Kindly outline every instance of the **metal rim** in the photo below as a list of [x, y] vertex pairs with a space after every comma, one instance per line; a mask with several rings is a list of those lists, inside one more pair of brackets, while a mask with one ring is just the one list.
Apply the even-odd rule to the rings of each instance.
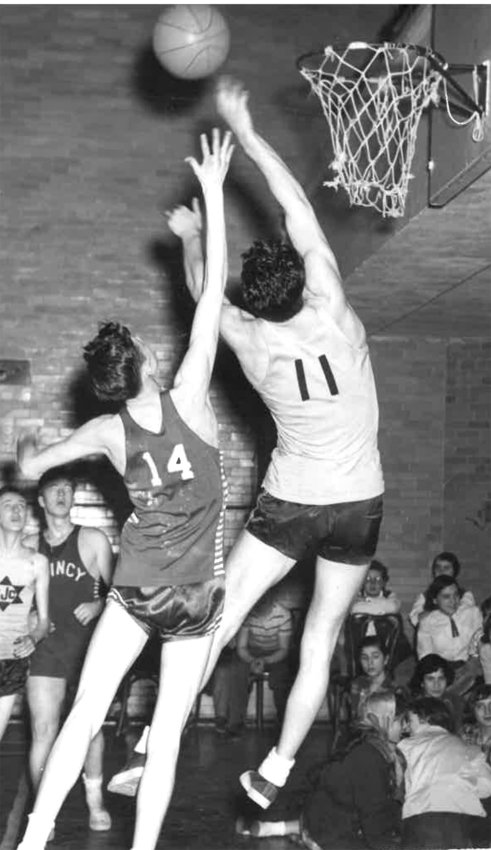
[[425, 47], [411, 43], [375, 42], [368, 42], [355, 41], [347, 43], [334, 43], [325, 47], [317, 48], [303, 54], [297, 58], [296, 63], [298, 70], [304, 70], [304, 64], [306, 60], [316, 58], [320, 59], [324, 57], [327, 49], [331, 47], [338, 52], [344, 52], [348, 50], [359, 50], [385, 48], [387, 51], [392, 50], [411, 50], [429, 62], [435, 70], [440, 70], [447, 65], [444, 58], [429, 47]]

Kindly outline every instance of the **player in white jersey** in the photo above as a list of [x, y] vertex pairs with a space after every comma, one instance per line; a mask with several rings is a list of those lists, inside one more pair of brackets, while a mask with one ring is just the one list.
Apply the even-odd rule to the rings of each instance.
[[[220, 332], [237, 356], [245, 373], [272, 413], [279, 434], [255, 509], [227, 560], [225, 608], [207, 673], [257, 600], [310, 551], [317, 553], [315, 587], [302, 639], [299, 673], [291, 691], [279, 741], [257, 771], [249, 771], [240, 778], [250, 798], [266, 809], [287, 779], [296, 754], [320, 708], [328, 686], [330, 662], [344, 618], [362, 584], [375, 550], [382, 516], [383, 479], [377, 443], [378, 405], [364, 327], [346, 299], [336, 260], [304, 191], [272, 148], [255, 131], [248, 107], [248, 96], [241, 85], [225, 77], [217, 84], [217, 109], [264, 177], [284, 213], [288, 242], [257, 242], [243, 257], [241, 289], [245, 310], [225, 301], [220, 322]], [[182, 239], [188, 285], [194, 298], [199, 297], [203, 278], [200, 210], [194, 201], [192, 209], [180, 206], [170, 219], [171, 229]]]
[[[49, 568], [47, 558], [21, 543], [27, 515], [26, 498], [15, 488], [7, 485], [0, 490], [0, 704], [0, 741], [7, 727], [17, 695], [21, 693], [26, 683], [29, 669], [29, 659], [39, 642], [47, 635], [49, 626], [48, 609]], [[29, 616], [35, 599], [37, 614], [36, 623], [30, 623]]]

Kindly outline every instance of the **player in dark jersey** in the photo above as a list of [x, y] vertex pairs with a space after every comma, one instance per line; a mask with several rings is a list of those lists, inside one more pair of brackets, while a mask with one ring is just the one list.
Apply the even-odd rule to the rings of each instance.
[[90, 741], [101, 726], [119, 683], [153, 632], [162, 639], [159, 691], [148, 741], [147, 760], [138, 795], [133, 850], [153, 850], [172, 794], [181, 733], [199, 690], [223, 604], [224, 586], [221, 548], [224, 490], [218, 443], [218, 425], [208, 396], [219, 333], [219, 318], [226, 277], [226, 247], [222, 189], [233, 149], [229, 132], [222, 141], [215, 128], [210, 149], [207, 136], [201, 135], [202, 161], [188, 160], [202, 187], [207, 219], [207, 265], [202, 296], [197, 304], [188, 348], [169, 392], [162, 392], [157, 381], [157, 359], [151, 350], [125, 328], [110, 322], [84, 350], [92, 384], [98, 397], [125, 403], [122, 414], [97, 417], [57, 444], [40, 449], [32, 436], [24, 435], [18, 442], [18, 463], [23, 475], [33, 479], [48, 469], [94, 453], [106, 455], [124, 479], [135, 510], [125, 525], [112, 591], [89, 646], [74, 706], [51, 752], [24, 838], [20, 846], [21, 850], [43, 850], [59, 808], [80, 773]]
[[[41, 477], [38, 489], [38, 500], [45, 516], [45, 527], [33, 544], [48, 560], [50, 572], [49, 595], [50, 632], [32, 656], [27, 687], [27, 694], [31, 720], [32, 741], [30, 753], [30, 771], [34, 790], [38, 788], [47, 758], [59, 730], [60, 720], [66, 702], [71, 703], [93, 631], [104, 606], [104, 599], [100, 596], [101, 580], [107, 588], [110, 584], [112, 572], [112, 550], [108, 539], [101, 529], [73, 525], [70, 516], [74, 498], [74, 483], [68, 470], [53, 468]], [[89, 815], [89, 825], [92, 830], [105, 831], [111, 828], [111, 818], [103, 803], [102, 789], [104, 741], [103, 733], [100, 729], [90, 743], [84, 768], [83, 779]]]

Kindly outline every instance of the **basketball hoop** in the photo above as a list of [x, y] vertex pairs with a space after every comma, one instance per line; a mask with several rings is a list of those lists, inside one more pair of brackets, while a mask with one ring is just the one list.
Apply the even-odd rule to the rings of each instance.
[[346, 189], [351, 204], [376, 208], [383, 216], [398, 217], [403, 216], [414, 153], [418, 127], [423, 110], [431, 103], [438, 104], [441, 76], [430, 61], [428, 49], [412, 45], [353, 43], [343, 47], [328, 46], [324, 51], [303, 55], [297, 62], [300, 71], [320, 100], [329, 127], [334, 156], [330, 166], [335, 174], [334, 179], [324, 182], [326, 186]]

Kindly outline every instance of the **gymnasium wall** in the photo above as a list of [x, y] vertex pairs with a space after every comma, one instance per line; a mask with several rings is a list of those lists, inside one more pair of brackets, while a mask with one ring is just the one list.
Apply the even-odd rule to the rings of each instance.
[[[162, 212], [196, 192], [196, 183], [183, 157], [195, 153], [199, 132], [215, 120], [209, 83], [182, 86], [165, 76], [153, 58], [148, 41], [159, 7], [139, 6], [3, 6], [0, 11], [0, 63], [3, 161], [0, 236], [1, 359], [28, 359], [31, 379], [26, 385], [0, 384], [0, 473], [4, 480], [11, 474], [16, 434], [22, 426], [40, 426], [44, 441], [57, 440], [98, 410], [86, 392], [81, 371], [81, 349], [103, 319], [123, 320], [157, 349], [164, 385], [175, 370], [186, 344], [190, 312], [181, 277], [179, 250], [166, 229]], [[443, 548], [454, 549], [462, 560], [464, 582], [480, 600], [489, 594], [489, 392], [489, 346], [480, 340], [382, 337], [371, 340], [381, 408], [381, 444], [387, 484], [386, 513], [378, 554], [390, 569], [391, 583], [407, 606], [427, 581], [429, 560]], [[225, 69], [246, 80], [257, 123], [310, 191], [345, 275], [392, 234], [391, 225], [347, 209], [339, 196], [320, 189], [325, 156], [319, 144], [321, 119], [295, 69], [294, 58], [317, 43], [325, 27], [326, 6], [226, 6], [233, 35], [233, 49]], [[262, 408], [228, 351], [220, 350], [213, 390], [231, 493], [226, 527], [228, 548], [238, 533], [257, 487], [257, 468], [264, 452], [266, 426]], [[236, 152], [226, 197], [231, 277], [239, 275], [239, 255], [254, 237], [276, 230], [279, 214], [251, 166]], [[86, 466], [87, 482], [79, 489], [76, 519], [104, 527], [117, 548], [117, 528], [126, 508], [116, 478], [98, 463]], [[395, 6], [356, 6], [360, 37], [373, 37]], [[342, 6], [329, 8], [331, 36], [346, 38], [347, 16]]]

